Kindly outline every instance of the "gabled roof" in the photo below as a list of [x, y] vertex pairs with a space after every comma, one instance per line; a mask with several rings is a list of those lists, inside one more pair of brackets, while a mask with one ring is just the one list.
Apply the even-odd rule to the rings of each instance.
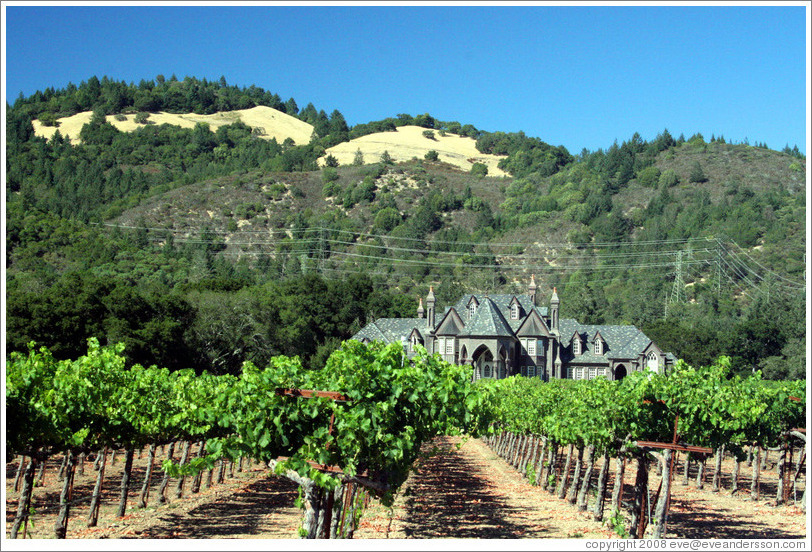
[[459, 315], [453, 307], [451, 307], [446, 310], [445, 316], [442, 318], [435, 331], [435, 335], [460, 335], [465, 328], [465, 324]]
[[535, 308], [526, 317], [516, 332], [516, 336], [538, 336], [549, 337], [551, 334], [544, 320]]
[[424, 338], [420, 331], [416, 328], [414, 328], [408, 337], [410, 341], [415, 335], [417, 337], [419, 341], [424, 342]]
[[464, 330], [460, 335], [467, 336], [482, 336], [511, 337], [515, 334], [510, 325], [502, 314], [493, 300], [485, 296], [480, 303], [473, 318], [469, 321]]
[[[502, 294], [482, 295], [475, 294], [463, 296], [453, 307], [459, 312], [465, 312], [472, 298], [474, 298], [481, 305], [485, 299], [490, 299], [506, 320], [514, 333], [521, 324], [522, 319], [513, 320], [509, 320], [509, 315], [511, 302], [516, 299], [524, 312], [527, 313], [533, 309], [534, 305], [529, 295], [523, 294]], [[541, 309], [540, 314], [546, 315], [546, 307]]]

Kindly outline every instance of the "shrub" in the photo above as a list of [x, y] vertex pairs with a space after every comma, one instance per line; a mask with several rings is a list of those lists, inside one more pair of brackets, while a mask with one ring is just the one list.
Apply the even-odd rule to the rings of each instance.
[[328, 182], [323, 186], [322, 193], [325, 198], [330, 197], [336, 197], [340, 195], [343, 191], [341, 186], [336, 182]]
[[439, 157], [438, 152], [435, 150], [430, 150], [424, 155], [425, 160], [430, 161], [438, 161]]
[[149, 123], [148, 119], [150, 115], [149, 113], [145, 112], [140, 112], [136, 114], [134, 118], [134, 122], [138, 124], [147, 124]]
[[659, 186], [662, 188], [669, 188], [675, 186], [680, 182], [679, 177], [676, 172], [672, 169], [668, 169], [662, 173], [659, 178]]
[[389, 232], [399, 225], [402, 221], [402, 217], [397, 209], [391, 207], [387, 207], [379, 211], [376, 215], [374, 221], [374, 230], [381, 230], [385, 232]]
[[426, 130], [422, 132], [422, 133], [424, 137], [431, 140], [435, 140], [435, 135], [433, 131], [431, 130]]
[[265, 193], [266, 197], [275, 201], [281, 200], [287, 189], [286, 185], [282, 183], [275, 183], [270, 185], [268, 189]]
[[692, 167], [689, 179], [691, 183], [702, 183], [707, 181], [708, 179], [705, 175], [703, 170], [699, 162], [697, 160]]
[[329, 166], [325, 166], [322, 171], [322, 179], [324, 183], [328, 183], [337, 181], [339, 179], [339, 175], [336, 169]]
[[637, 175], [637, 180], [640, 185], [650, 188], [657, 188], [661, 174], [660, 170], [654, 166], [650, 166], [641, 170]]
[[483, 163], [474, 163], [470, 170], [470, 174], [474, 176], [485, 177], [488, 173], [488, 166]]

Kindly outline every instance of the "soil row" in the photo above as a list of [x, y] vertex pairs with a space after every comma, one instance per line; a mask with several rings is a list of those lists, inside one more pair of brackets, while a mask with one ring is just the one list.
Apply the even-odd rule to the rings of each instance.
[[[522, 472], [499, 456], [481, 440], [444, 437], [430, 444], [426, 451], [436, 449], [436, 453], [421, 458], [390, 509], [373, 500], [354, 537], [363, 538], [619, 538], [629, 522], [626, 512], [633, 489], [634, 469], [626, 471], [621, 488], [624, 511], [613, 517], [608, 508], [602, 521], [595, 521], [596, 488], [602, 460], [598, 458], [593, 467], [591, 489], [586, 498], [586, 510], [545, 490], [528, 476], [526, 465]], [[297, 486], [284, 478], [269, 476], [266, 467], [246, 461], [242, 467], [227, 465], [222, 483], [204, 473], [199, 491], [194, 494], [190, 480], [183, 482], [180, 499], [175, 494], [179, 480], [170, 479], [166, 505], [159, 502], [163, 472], [156, 466], [167, 453], [159, 449], [146, 508], [136, 505], [146, 474], [148, 456], [145, 451], [134, 456], [126, 516], [118, 517], [124, 451], [117, 451], [115, 462], [108, 454], [98, 525], [88, 529], [89, 505], [98, 472], [93, 468], [95, 458], [87, 458], [82, 473], [77, 469], [72, 496], [73, 508], [67, 530], [67, 538], [297, 538], [303, 512], [296, 506]], [[685, 464], [680, 462], [672, 492], [667, 537], [714, 538], [805, 538], [807, 517], [796, 501], [777, 507], [774, 500], [778, 479], [771, 460], [761, 474], [758, 500], [750, 492], [750, 481], [741, 472], [736, 492], [731, 494], [733, 460], [727, 457], [720, 467], [720, 492], [712, 492], [715, 466], [710, 462], [703, 468], [696, 462], [688, 464], [688, 478], [683, 479]], [[48, 460], [40, 485], [33, 490], [31, 523], [26, 526], [26, 538], [52, 538], [59, 508], [61, 456]], [[17, 496], [14, 486], [19, 458], [6, 465], [7, 535], [17, 510]], [[615, 470], [609, 470], [606, 497], [612, 496], [616, 481]], [[650, 471], [649, 488], [654, 492], [660, 483], [656, 468]], [[562, 474], [564, 458], [562, 454], [553, 468]], [[806, 483], [800, 476], [798, 499]], [[572, 461], [567, 476], [571, 478], [575, 468]]]

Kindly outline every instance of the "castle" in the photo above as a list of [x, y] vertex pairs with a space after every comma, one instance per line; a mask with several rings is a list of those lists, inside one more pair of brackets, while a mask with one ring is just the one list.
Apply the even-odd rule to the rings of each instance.
[[428, 291], [425, 310], [421, 297], [416, 318], [382, 318], [368, 324], [352, 338], [361, 342], [382, 341], [386, 343], [401, 342], [409, 356], [413, 356], [417, 343], [451, 363], [473, 365], [473, 378], [503, 378], [515, 375], [540, 378], [591, 379], [601, 376], [618, 381], [632, 371], [667, 372], [676, 362], [674, 355], [663, 351], [634, 325], [584, 325], [575, 320], [559, 318], [560, 300], [554, 288], [548, 307], [536, 307], [536, 283], [532, 276], [527, 294], [465, 295], [438, 316], [433, 288]]

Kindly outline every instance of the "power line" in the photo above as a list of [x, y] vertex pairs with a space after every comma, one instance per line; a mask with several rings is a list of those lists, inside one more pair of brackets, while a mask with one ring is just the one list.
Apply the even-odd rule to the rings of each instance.
[[[229, 238], [242, 235], [256, 235], [262, 237], [281, 237], [275, 241], [259, 240], [238, 241], [184, 237], [173, 237], [174, 243], [259, 248], [273, 246], [279, 248], [274, 252], [242, 251], [238, 253], [225, 251], [220, 254], [233, 257], [316, 254], [320, 270], [332, 269], [325, 264], [332, 256], [416, 266], [494, 270], [535, 270], [550, 274], [557, 272], [651, 269], [671, 268], [674, 264], [669, 257], [676, 257], [675, 280], [671, 295], [672, 301], [679, 301], [684, 294], [681, 284], [693, 266], [716, 265], [718, 294], [722, 271], [730, 282], [735, 281], [727, 274], [728, 270], [747, 286], [761, 293], [758, 284], [767, 280], [746, 263], [741, 255], [781, 281], [770, 284], [794, 292], [805, 290], [805, 286], [783, 276], [759, 263], [735, 242], [731, 242], [742, 254], [732, 252], [717, 238], [708, 237], [634, 242], [602, 242], [590, 244], [545, 244], [537, 242], [462, 242], [447, 240], [431, 240], [366, 233], [318, 226], [300, 229], [276, 229], [230, 232], [205, 229], [207, 233], [214, 236], [225, 235]], [[150, 238], [154, 242], [164, 242], [166, 233], [203, 234], [203, 228], [178, 229], [107, 223], [101, 223], [103, 227], [154, 232], [164, 235]], [[599, 252], [592, 254], [575, 254], [556, 255], [528, 252], [531, 248], [545, 248], [549, 250], [579, 251], [586, 249], [650, 246], [648, 251]], [[477, 248], [524, 247], [523, 253], [511, 254], [494, 252], [458, 251], [446, 251], [430, 248], [434, 244]], [[334, 249], [335, 246], [375, 249], [388, 253], [404, 253], [430, 256], [432, 259], [411, 259], [394, 256], [382, 256]], [[458, 259], [490, 254], [504, 262], [482, 263], [460, 263]], [[688, 245], [698, 242], [715, 242], [715, 248], [673, 249], [677, 244]], [[684, 253], [692, 255], [714, 254], [715, 258], [680, 259]], [[403, 247], [395, 245], [399, 242], [428, 244], [428, 247]], [[390, 245], [357, 241], [363, 239], [394, 242]], [[340, 239], [336, 236], [344, 235], [355, 241]], [[663, 246], [671, 246], [672, 249], [656, 250]], [[517, 264], [521, 260], [536, 261]], [[564, 267], [553, 263], [569, 263]], [[298, 246], [292, 249], [284, 248], [291, 245]], [[609, 261], [613, 264], [601, 264]]]
[[740, 250], [745, 256], [757, 265], [764, 270], [778, 278], [787, 282], [800, 289], [805, 288], [805, 284], [794, 281], [784, 277], [780, 274], [766, 267], [757, 261], [751, 256], [740, 246], [736, 242], [731, 242], [734, 246]]

